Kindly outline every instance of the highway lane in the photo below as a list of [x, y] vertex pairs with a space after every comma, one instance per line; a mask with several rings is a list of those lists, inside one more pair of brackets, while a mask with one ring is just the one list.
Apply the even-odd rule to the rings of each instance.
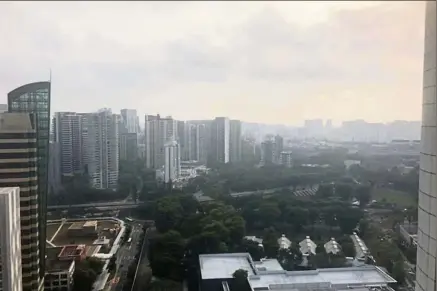
[[137, 223], [135, 222], [131, 224], [132, 226], [132, 230], [130, 236], [133, 240], [129, 243], [126, 243], [121, 247], [117, 253], [116, 266], [116, 271], [113, 279], [109, 283], [107, 291], [121, 291], [127, 275], [128, 269], [138, 251], [141, 247], [140, 240], [141, 235], [143, 231], [142, 228], [143, 227], [142, 223]]

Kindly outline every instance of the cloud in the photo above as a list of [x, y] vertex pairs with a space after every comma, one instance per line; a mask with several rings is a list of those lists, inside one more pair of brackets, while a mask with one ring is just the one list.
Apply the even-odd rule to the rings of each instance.
[[420, 113], [423, 48], [424, 3], [420, 2], [388, 2], [377, 3], [357, 2], [99, 2], [0, 2], [0, 56], [0, 95], [6, 100], [6, 93], [25, 83], [48, 78], [49, 68], [53, 71], [53, 110], [91, 111], [103, 107], [111, 107], [116, 111], [122, 108], [137, 108], [140, 113], [162, 113], [185, 119], [206, 118], [222, 115], [249, 121], [293, 124], [308, 118], [318, 117], [339, 120], [361, 118], [373, 121], [388, 121], [394, 119], [420, 119]]

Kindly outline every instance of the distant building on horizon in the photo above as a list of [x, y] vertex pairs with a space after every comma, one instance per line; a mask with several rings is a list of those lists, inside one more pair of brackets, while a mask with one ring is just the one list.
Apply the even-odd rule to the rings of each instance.
[[180, 176], [181, 170], [180, 147], [176, 140], [165, 143], [164, 150], [165, 161], [164, 166], [164, 182], [169, 183], [179, 178]]
[[210, 153], [208, 158], [208, 162], [217, 163], [229, 163], [230, 139], [230, 125], [229, 118], [225, 117], [216, 117], [211, 124], [211, 130]]
[[230, 120], [230, 130], [229, 153], [230, 159], [228, 160], [232, 163], [237, 163], [241, 161], [242, 159], [242, 134], [241, 121], [239, 120]]

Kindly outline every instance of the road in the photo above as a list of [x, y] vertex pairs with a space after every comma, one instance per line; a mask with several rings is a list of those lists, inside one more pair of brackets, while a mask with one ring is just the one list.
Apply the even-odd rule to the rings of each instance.
[[123, 201], [103, 202], [98, 202], [83, 204], [63, 205], [51, 205], [47, 207], [47, 209], [52, 210], [61, 209], [78, 208], [99, 207], [107, 207], [114, 206], [112, 207], [123, 206], [132, 206], [137, 207], [135, 206], [139, 205], [134, 202], [127, 202], [123, 200]]
[[133, 261], [138, 250], [142, 246], [139, 245], [143, 226], [142, 223], [135, 222], [132, 223], [132, 227], [131, 236], [132, 240], [130, 243], [126, 243], [117, 251], [116, 268], [115, 274], [112, 280], [108, 282], [108, 287], [105, 289], [108, 291], [121, 291], [126, 278], [129, 266]]

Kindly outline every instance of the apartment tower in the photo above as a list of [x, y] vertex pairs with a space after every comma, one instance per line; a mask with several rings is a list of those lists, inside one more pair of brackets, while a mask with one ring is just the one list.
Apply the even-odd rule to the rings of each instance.
[[216, 117], [213, 121], [211, 125], [211, 131], [210, 154], [207, 162], [218, 163], [228, 163], [229, 161], [230, 134], [230, 123], [228, 118], [224, 117]]
[[154, 115], [145, 115], [145, 133], [146, 155], [146, 167], [148, 168], [159, 169], [163, 167], [165, 162], [164, 149], [165, 143], [177, 140], [178, 134], [178, 122], [171, 117], [161, 118], [160, 115], [152, 116]]
[[37, 167], [38, 167], [37, 144], [38, 140], [36, 130], [37, 122], [35, 114], [17, 113], [1, 113], [0, 119], [0, 187], [19, 187], [20, 201], [21, 241], [22, 275], [22, 286], [24, 291], [42, 290], [43, 286], [43, 280], [40, 276], [40, 267], [41, 253], [39, 224], [44, 222], [40, 221], [39, 217], [40, 199], [39, 199]]
[[423, 87], [422, 132], [420, 164], [419, 196], [418, 215], [418, 244], [417, 249], [416, 282], [415, 287], [417, 291], [436, 291], [437, 265], [436, 267], [437, 248], [437, 147], [436, 80], [436, 5], [436, 1], [427, 1], [426, 6], [425, 45], [424, 64]]
[[96, 189], [116, 189], [118, 184], [119, 168], [119, 122], [120, 116], [112, 113], [110, 109], [101, 109], [100, 112], [83, 114], [82, 134], [84, 153], [83, 162], [90, 179], [91, 186]]
[[63, 176], [72, 176], [76, 173], [80, 173], [83, 171], [82, 158], [83, 154], [82, 129], [82, 115], [74, 112], [56, 112], [53, 121], [54, 142], [59, 143], [60, 151], [60, 171]]

